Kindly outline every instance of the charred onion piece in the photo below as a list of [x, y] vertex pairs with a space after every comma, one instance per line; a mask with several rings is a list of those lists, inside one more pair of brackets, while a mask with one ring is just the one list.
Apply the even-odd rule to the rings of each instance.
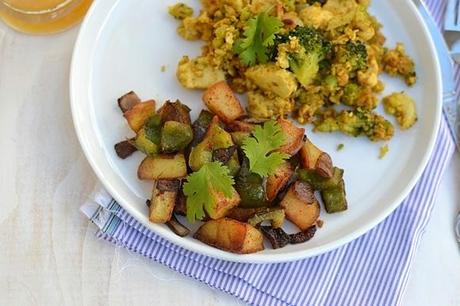
[[134, 91], [131, 91], [122, 96], [117, 100], [120, 108], [123, 113], [133, 108], [133, 107], [141, 102], [141, 100]]
[[289, 235], [289, 242], [292, 244], [296, 244], [305, 242], [311, 239], [315, 235], [317, 227], [314, 225], [304, 231]]
[[288, 234], [286, 234], [282, 228], [273, 228], [270, 226], [261, 226], [260, 229], [263, 234], [269, 241], [274, 249], [282, 248], [283, 247], [290, 243], [290, 238]]
[[237, 150], [237, 146], [231, 146], [227, 148], [222, 148], [213, 150], [212, 155], [212, 161], [218, 161], [224, 164], [225, 164], [231, 159], [233, 155], [236, 151]]
[[156, 188], [160, 191], [164, 192], [168, 191], [177, 192], [179, 191], [181, 185], [179, 180], [158, 180], [157, 183]]
[[226, 217], [242, 222], [246, 222], [251, 218], [254, 216], [258, 209], [254, 208], [247, 208], [235, 207], [233, 208], [227, 212]]
[[214, 116], [215, 115], [206, 110], [202, 110], [200, 113], [198, 118], [193, 122], [192, 127], [194, 136], [192, 141], [190, 145], [190, 147], [194, 147], [195, 146], [203, 140]]
[[184, 216], [186, 215], [186, 198], [183, 192], [183, 188], [179, 188], [178, 194], [176, 200], [176, 201], [174, 209], [174, 213]]
[[171, 121], [175, 121], [186, 124], [190, 125], [191, 123], [190, 115], [189, 114], [191, 110], [187, 105], [183, 104], [178, 100], [172, 102], [168, 100], [163, 105], [158, 111], [161, 117], [162, 122]]
[[170, 220], [166, 223], [169, 228], [176, 234], [181, 237], [183, 237], [187, 236], [190, 232], [190, 230], [186, 227], [180, 223], [174, 215], [172, 215]]
[[274, 249], [282, 248], [288, 244], [296, 244], [305, 242], [311, 239], [315, 235], [316, 231], [316, 227], [315, 225], [308, 228], [307, 230], [293, 234], [288, 234], [281, 228], [273, 228], [270, 226], [261, 226], [260, 229], [263, 234], [269, 241]]
[[122, 158], [120, 159], [125, 159], [137, 151], [137, 148], [132, 144], [132, 140], [124, 140], [126, 141], [122, 141], [114, 145], [114, 148], [118, 157]]

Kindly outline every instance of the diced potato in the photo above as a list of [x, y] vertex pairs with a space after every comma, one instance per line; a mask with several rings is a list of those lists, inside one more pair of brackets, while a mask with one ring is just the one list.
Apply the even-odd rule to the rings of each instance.
[[194, 89], [205, 89], [217, 82], [225, 80], [225, 73], [221, 70], [213, 66], [206, 57], [201, 57], [191, 60], [186, 56], [181, 59], [178, 65], [176, 75], [179, 81], [185, 88]]
[[275, 199], [279, 191], [285, 187], [294, 172], [290, 163], [286, 161], [272, 174], [267, 177], [266, 186], [266, 192], [267, 199], [270, 203]]
[[259, 230], [248, 224], [227, 218], [216, 220], [212, 220], [208, 221], [201, 226], [193, 237], [207, 244], [223, 250], [235, 253], [244, 254], [252, 253], [263, 250], [263, 236]]
[[224, 122], [231, 122], [235, 120], [244, 115], [244, 110], [239, 101], [229, 86], [225, 81], [221, 81], [212, 85], [204, 92], [203, 97], [203, 101], [208, 108], [214, 113], [218, 115]]
[[164, 180], [182, 178], [187, 175], [187, 168], [184, 155], [182, 154], [178, 154], [174, 155], [161, 155], [149, 156], [144, 159], [139, 166], [138, 171], [138, 178], [142, 180]]
[[154, 223], [164, 223], [168, 222], [171, 218], [174, 208], [180, 185], [180, 183], [178, 180], [170, 181], [165, 181], [159, 180], [155, 185], [152, 192], [152, 196], [149, 209], [150, 209], [149, 220]]
[[268, 64], [264, 65], [257, 65], [252, 67], [247, 70], [245, 74], [247, 78], [253, 82], [259, 87], [264, 90], [271, 92], [278, 96], [282, 98], [287, 98], [291, 96], [297, 89], [297, 82], [294, 74], [285, 69], [282, 69], [273, 64]]
[[303, 138], [305, 133], [305, 128], [300, 128], [296, 126], [289, 120], [284, 119], [280, 117], [277, 121], [280, 125], [283, 132], [285, 138], [283, 146], [279, 150], [279, 151], [287, 154], [292, 156], [298, 152], [302, 146], [303, 142]]
[[137, 104], [129, 110], [128, 110], [123, 114], [132, 130], [137, 133], [142, 127], [148, 118], [155, 114], [155, 100], [149, 100], [144, 102]]
[[214, 199], [213, 204], [207, 211], [208, 214], [211, 219], [219, 219], [225, 216], [229, 210], [235, 207], [239, 204], [241, 200], [239, 194], [233, 188], [233, 194], [230, 198], [224, 197], [226, 196], [222, 193], [214, 190], [210, 190], [210, 197]]
[[123, 113], [131, 109], [136, 105], [142, 102], [141, 101], [140, 99], [134, 91], [130, 91], [122, 96], [117, 100], [120, 108]]
[[212, 161], [213, 151], [217, 149], [221, 149], [228, 148], [234, 145], [231, 135], [226, 131], [219, 125], [219, 118], [216, 116], [214, 116], [205, 136], [201, 142], [192, 148], [189, 158], [189, 164], [190, 168], [194, 171], [198, 171], [205, 163]]
[[286, 218], [292, 222], [303, 231], [315, 224], [320, 214], [320, 207], [318, 202], [315, 197], [313, 189], [308, 183], [298, 181], [291, 186], [281, 202], [280, 201], [280, 206], [285, 209]]
[[330, 178], [333, 174], [333, 166], [331, 157], [325, 152], [321, 150], [317, 147], [307, 138], [304, 143], [299, 152], [301, 166], [305, 169], [311, 170], [315, 170], [321, 176]]

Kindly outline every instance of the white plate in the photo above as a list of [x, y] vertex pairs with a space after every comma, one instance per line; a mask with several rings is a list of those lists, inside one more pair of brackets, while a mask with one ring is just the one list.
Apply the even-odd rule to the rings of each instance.
[[[413, 88], [407, 89], [400, 79], [386, 80], [386, 93], [405, 90], [417, 101], [419, 120], [415, 127], [404, 133], [396, 128], [396, 136], [389, 143], [390, 151], [383, 161], [378, 159], [380, 143], [372, 143], [364, 138], [352, 138], [336, 134], [308, 134], [314, 142], [331, 154], [335, 164], [345, 169], [345, 176], [349, 207], [348, 211], [330, 216], [323, 211], [321, 217], [325, 222], [312, 241], [275, 250], [268, 248], [262, 252], [246, 255], [237, 255], [215, 249], [189, 237], [181, 238], [172, 233], [167, 227], [148, 222], [145, 200], [150, 197], [151, 184], [139, 181], [136, 176], [136, 169], [143, 156], [138, 152], [126, 160], [119, 159], [112, 148], [115, 143], [132, 135], [116, 103], [116, 99], [128, 90], [135, 90], [142, 99], [155, 98], [159, 103], [167, 99], [179, 99], [193, 108], [193, 116], [203, 107], [199, 92], [182, 89], [175, 78], [175, 66], [183, 54], [193, 56], [199, 54], [200, 43], [183, 41], [176, 33], [177, 22], [167, 14], [167, 6], [173, 4], [175, 0], [164, 1], [142, 0], [137, 1], [119, 0], [95, 1], [82, 26], [75, 48], [72, 64], [70, 85], [73, 117], [76, 130], [83, 149], [93, 169], [106, 188], [128, 212], [150, 229], [176, 244], [196, 252], [227, 260], [246, 262], [278, 262], [294, 260], [320, 254], [338, 247], [356, 238], [377, 225], [397, 207], [413, 187], [425, 167], [434, 144], [441, 113], [441, 79], [432, 41], [412, 2], [399, 0], [375, 1], [370, 9], [384, 25], [384, 32], [388, 39], [388, 45], [392, 46], [398, 41], [404, 42], [408, 51], [415, 59], [419, 81]], [[343, 142], [346, 146], [342, 152], [336, 152], [336, 145]], [[197, 5], [198, 0], [188, 0], [189, 4]], [[166, 65], [166, 72], [161, 72], [161, 65]]]

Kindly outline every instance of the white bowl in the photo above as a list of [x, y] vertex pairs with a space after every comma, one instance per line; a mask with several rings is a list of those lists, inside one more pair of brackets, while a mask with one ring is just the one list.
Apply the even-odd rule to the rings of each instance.
[[[291, 261], [324, 253], [340, 246], [358, 237], [373, 228], [393, 211], [410, 192], [426, 165], [434, 144], [440, 119], [442, 90], [440, 72], [433, 44], [421, 18], [412, 2], [397, 0], [375, 1], [370, 9], [381, 21], [390, 46], [400, 41], [405, 43], [408, 53], [412, 55], [417, 64], [418, 84], [408, 90], [400, 79], [384, 78], [386, 85], [386, 93], [405, 90], [417, 101], [419, 120], [413, 128], [405, 132], [396, 129], [396, 136], [389, 142], [390, 152], [382, 161], [378, 159], [380, 143], [372, 143], [364, 138], [352, 138], [337, 134], [308, 134], [312, 141], [330, 153], [336, 165], [345, 169], [345, 177], [349, 208], [345, 213], [329, 215], [322, 211], [321, 217], [325, 224], [309, 242], [274, 250], [269, 247], [257, 254], [237, 255], [212, 248], [190, 237], [180, 239], [165, 226], [149, 223], [145, 201], [150, 196], [151, 184], [137, 180], [136, 169], [143, 156], [138, 152], [126, 160], [119, 159], [112, 148], [115, 143], [132, 135], [116, 103], [116, 99], [127, 91], [135, 90], [142, 99], [154, 98], [160, 103], [167, 99], [179, 99], [193, 108], [192, 117], [203, 107], [200, 92], [183, 89], [175, 79], [175, 67], [182, 55], [199, 55], [200, 42], [188, 42], [181, 39], [176, 33], [177, 22], [167, 14], [167, 6], [175, 2], [153, 1], [104, 0], [95, 1], [83, 24], [75, 47], [71, 70], [70, 84], [73, 119], [78, 137], [87, 158], [98, 177], [121, 206], [143, 224], [156, 233], [178, 245], [196, 252], [231, 261], [258, 263]], [[346, 144], [343, 151], [337, 153], [336, 146], [340, 143]], [[164, 64], [167, 71], [160, 72]]]

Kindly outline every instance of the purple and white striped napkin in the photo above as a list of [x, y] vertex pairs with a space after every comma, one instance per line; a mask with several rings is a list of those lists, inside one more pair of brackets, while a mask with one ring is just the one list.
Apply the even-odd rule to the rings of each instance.
[[[205, 283], [210, 286], [231, 294], [247, 303], [255, 305], [391, 305], [400, 304], [407, 283], [410, 267], [425, 227], [431, 214], [441, 177], [454, 151], [453, 141], [445, 121], [442, 120], [435, 149], [427, 167], [416, 186], [401, 206], [383, 222], [362, 237], [338, 249], [320, 256], [294, 262], [274, 264], [246, 264], [223, 261], [192, 252], [173, 244], [150, 231], [133, 218], [104, 191], [95, 194], [93, 200], [83, 206], [82, 210], [99, 228], [97, 236], [163, 264], [176, 271]], [[442, 0], [428, 0], [427, 4], [440, 25], [447, 2]], [[456, 73], [457, 88], [460, 89], [460, 70], [457, 66]]]

